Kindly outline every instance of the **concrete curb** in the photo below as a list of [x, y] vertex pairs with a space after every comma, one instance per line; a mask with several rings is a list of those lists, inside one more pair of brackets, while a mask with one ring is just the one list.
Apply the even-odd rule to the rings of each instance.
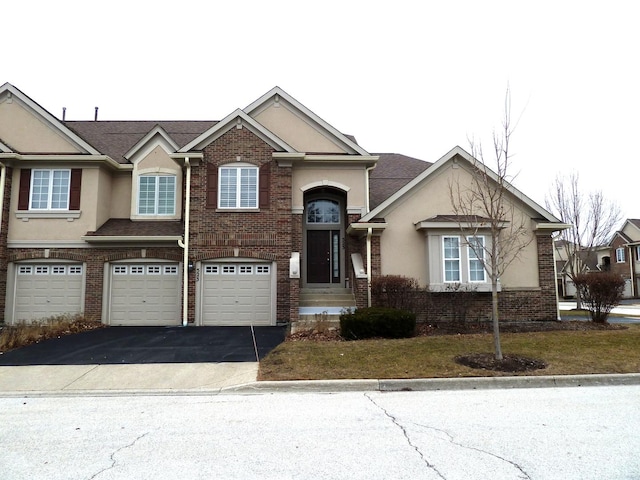
[[633, 374], [599, 374], [585, 375], [482, 377], [423, 379], [385, 379], [282, 381], [253, 382], [240, 385], [220, 388], [172, 389], [144, 389], [88, 390], [30, 391], [16, 391], [0, 392], [0, 398], [77, 397], [81, 396], [96, 397], [147, 396], [201, 396], [300, 393], [379, 392], [428, 391], [484, 390], [493, 389], [551, 388], [640, 385], [640, 373]]
[[374, 391], [387, 392], [410, 391], [469, 390], [488, 389], [541, 388], [640, 385], [640, 373], [634, 374], [603, 374], [581, 375], [539, 376], [472, 377], [462, 378], [408, 379], [352, 380], [283, 381], [267, 381], [229, 387], [222, 389], [221, 393], [236, 393], [240, 394], [261, 393], [292, 392], [343, 392]]

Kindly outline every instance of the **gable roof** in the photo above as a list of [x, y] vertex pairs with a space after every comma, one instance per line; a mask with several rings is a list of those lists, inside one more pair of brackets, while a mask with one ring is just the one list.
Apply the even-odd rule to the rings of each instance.
[[318, 116], [279, 87], [276, 86], [246, 107], [243, 111], [253, 117], [272, 104], [284, 102], [297, 113], [301, 115], [318, 130], [322, 131], [335, 142], [342, 146], [348, 153], [369, 156], [368, 152], [358, 145], [353, 137], [345, 135]]
[[187, 152], [191, 150], [201, 150], [207, 145], [233, 128], [247, 128], [268, 144], [277, 150], [288, 152], [295, 152], [295, 150], [285, 142], [241, 110], [237, 109], [222, 120], [194, 139], [178, 151], [183, 152]]
[[370, 172], [370, 208], [374, 209], [416, 177], [434, 164], [422, 160], [396, 153], [373, 153], [372, 155], [379, 157], [376, 167]]
[[68, 121], [64, 124], [86, 139], [104, 154], [110, 157], [117, 162], [123, 164], [129, 163], [126, 156], [132, 149], [157, 128], [161, 128], [177, 146], [183, 146], [219, 122], [210, 120], [208, 121]]
[[12, 99], [16, 98], [34, 115], [69, 142], [78, 148], [81, 152], [96, 155], [101, 154], [93, 146], [67, 127], [66, 125], [21, 91], [9, 83], [6, 83], [0, 87], [0, 96], [7, 96]]
[[[395, 203], [399, 201], [431, 176], [435, 175], [443, 166], [456, 157], [460, 158], [472, 165], [482, 167], [477, 160], [459, 146], [456, 146], [430, 167], [425, 170], [419, 175], [408, 183], [398, 191], [362, 217], [361, 221], [365, 222], [377, 217], [384, 216], [385, 211], [393, 207]], [[507, 190], [523, 203], [530, 208], [540, 216], [540, 220], [550, 223], [561, 224], [562, 222], [550, 213], [512, 185], [507, 183]], [[498, 176], [492, 170], [487, 167], [486, 169], [488, 174], [494, 181], [498, 181]]]

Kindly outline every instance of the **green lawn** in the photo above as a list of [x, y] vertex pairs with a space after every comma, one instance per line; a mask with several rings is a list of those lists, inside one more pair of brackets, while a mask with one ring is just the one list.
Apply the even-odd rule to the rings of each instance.
[[[472, 353], [492, 352], [493, 347], [491, 334], [470, 334], [464, 335], [427, 336], [396, 340], [328, 341], [317, 342], [311, 341], [284, 342], [261, 361], [259, 379], [264, 380], [422, 378], [488, 376], [512, 375], [514, 374], [471, 369], [455, 363], [454, 356]], [[596, 331], [562, 331], [501, 334], [504, 354], [514, 354], [541, 359], [548, 364], [548, 368], [519, 375], [549, 375], [611, 373], [640, 373], [640, 325], [630, 325], [628, 329]]]

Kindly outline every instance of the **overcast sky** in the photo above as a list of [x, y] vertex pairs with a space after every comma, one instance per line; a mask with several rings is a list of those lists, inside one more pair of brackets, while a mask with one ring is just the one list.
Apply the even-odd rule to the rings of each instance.
[[640, 100], [640, 2], [630, 1], [395, 1], [201, 1], [18, 1], [2, 6], [0, 83], [10, 82], [60, 119], [63, 105], [70, 121], [92, 119], [95, 105], [102, 120], [221, 119], [236, 108], [244, 108], [276, 84], [342, 132], [354, 135], [368, 152], [397, 152], [434, 162], [457, 144], [469, 151], [469, 137], [482, 141], [489, 161], [492, 131], [501, 126], [507, 87], [511, 90], [513, 120], [520, 118], [512, 140], [514, 184], [541, 205], [555, 176], [579, 171], [584, 190], [601, 189], [608, 198], [619, 203], [626, 218], [640, 218], [638, 148]]

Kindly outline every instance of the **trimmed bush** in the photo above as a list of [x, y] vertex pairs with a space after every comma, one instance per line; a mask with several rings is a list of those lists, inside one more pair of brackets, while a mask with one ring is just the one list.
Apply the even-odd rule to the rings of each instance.
[[592, 321], [600, 323], [605, 323], [610, 312], [620, 301], [624, 292], [625, 280], [618, 274], [607, 272], [598, 272], [577, 275], [574, 279], [575, 286], [579, 291], [580, 297], [589, 310]]
[[383, 307], [372, 307], [359, 309], [352, 312], [343, 313], [340, 317], [341, 336], [348, 340], [356, 340], [370, 338], [405, 338], [414, 336], [416, 327], [416, 317], [415, 313], [407, 311]]
[[417, 279], [396, 275], [387, 275], [373, 278], [371, 282], [371, 289], [373, 306], [390, 308], [411, 311], [416, 311], [420, 310], [422, 295]]

